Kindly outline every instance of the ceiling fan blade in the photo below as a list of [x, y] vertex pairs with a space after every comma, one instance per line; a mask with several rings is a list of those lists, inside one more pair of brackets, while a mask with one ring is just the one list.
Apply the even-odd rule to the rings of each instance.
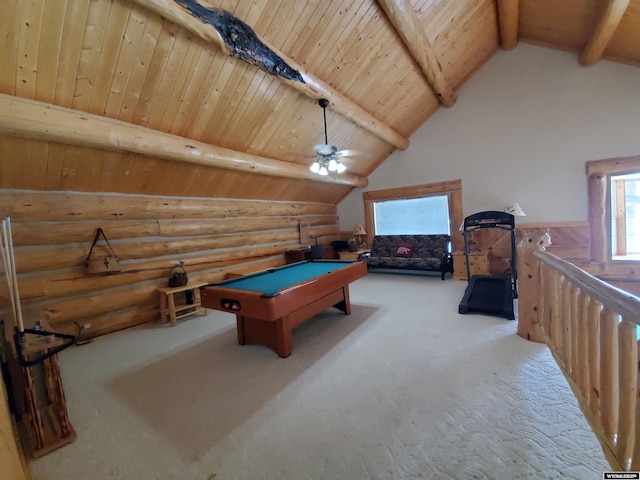
[[349, 157], [365, 155], [363, 154], [365, 153], [357, 150], [349, 149], [345, 149], [347, 150], [336, 151], [334, 155], [338, 157]]

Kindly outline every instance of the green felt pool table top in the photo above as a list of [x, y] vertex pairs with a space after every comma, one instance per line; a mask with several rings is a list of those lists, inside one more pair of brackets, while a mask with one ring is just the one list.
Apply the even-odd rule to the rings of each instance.
[[260, 272], [228, 280], [218, 283], [212, 286], [262, 293], [265, 296], [274, 296], [284, 289], [345, 267], [353, 263], [348, 261], [316, 260], [307, 260]]

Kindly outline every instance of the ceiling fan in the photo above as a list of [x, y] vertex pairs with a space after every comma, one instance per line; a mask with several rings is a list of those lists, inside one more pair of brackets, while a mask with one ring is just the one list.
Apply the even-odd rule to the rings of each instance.
[[313, 163], [309, 169], [314, 173], [325, 176], [330, 172], [343, 173], [347, 168], [340, 160], [341, 157], [354, 156], [359, 152], [351, 150], [344, 150], [338, 151], [336, 146], [328, 144], [327, 133], [326, 112], [326, 108], [329, 104], [329, 100], [321, 98], [318, 102], [323, 109], [324, 127], [324, 135], [325, 143], [313, 146], [318, 158]]

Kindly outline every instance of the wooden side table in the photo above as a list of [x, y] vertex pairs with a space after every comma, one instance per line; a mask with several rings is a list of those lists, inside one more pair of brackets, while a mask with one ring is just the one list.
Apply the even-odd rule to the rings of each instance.
[[347, 251], [343, 251], [339, 252], [340, 260], [344, 260], [353, 261], [362, 260], [366, 254], [370, 254], [370, 249], [362, 249], [354, 252]]
[[[469, 267], [471, 276], [476, 275], [489, 275], [489, 251], [476, 251], [474, 252], [469, 252]], [[452, 252], [454, 272], [453, 276], [454, 279], [463, 280], [467, 280], [467, 275], [466, 260], [464, 252]]]
[[[201, 300], [199, 288], [208, 284], [207, 282], [187, 283], [189, 284], [179, 287], [164, 287], [156, 289], [160, 295], [160, 299], [161, 321], [165, 322], [167, 315], [172, 327], [177, 325], [177, 320], [193, 315], [198, 314], [206, 315], [206, 308], [201, 306]], [[175, 294], [183, 293], [191, 290], [194, 302], [190, 305], [185, 302], [176, 303]]]
[[310, 259], [311, 259], [311, 248], [301, 248], [297, 249], [293, 249], [284, 251], [286, 264], [288, 264]]

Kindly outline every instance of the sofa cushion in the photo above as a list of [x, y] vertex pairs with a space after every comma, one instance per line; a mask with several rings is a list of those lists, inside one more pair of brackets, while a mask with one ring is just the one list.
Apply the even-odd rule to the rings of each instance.
[[414, 258], [392, 257], [370, 257], [369, 262], [369, 266], [373, 267], [402, 268], [406, 269], [429, 270], [439, 270], [442, 264], [441, 258], [420, 258], [412, 257]]
[[395, 257], [410, 258], [411, 258], [414, 246], [412, 245], [414, 244], [404, 243], [398, 243], [395, 248]]

